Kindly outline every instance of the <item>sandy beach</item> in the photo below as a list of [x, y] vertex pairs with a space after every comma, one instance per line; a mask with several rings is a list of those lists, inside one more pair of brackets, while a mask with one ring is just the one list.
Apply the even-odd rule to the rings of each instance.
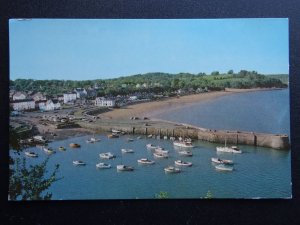
[[210, 92], [190, 95], [186, 96], [182, 96], [178, 98], [174, 97], [172, 98], [168, 98], [164, 100], [155, 101], [130, 105], [104, 113], [100, 114], [101, 118], [106, 119], [127, 119], [131, 117], [155, 117], [155, 115], [165, 112], [171, 109], [175, 109], [188, 106], [194, 104], [198, 102], [208, 101], [225, 95], [234, 94], [231, 92], [220, 91], [218, 92]]
[[141, 103], [127, 106], [104, 113], [100, 114], [99, 116], [104, 119], [127, 119], [131, 117], [150, 117], [155, 118], [155, 116], [166, 111], [189, 106], [199, 102], [210, 101], [223, 96], [247, 92], [275, 90], [271, 88], [255, 88], [253, 89], [227, 89], [224, 91], [218, 91], [202, 93], [184, 96], [178, 98], [174, 97], [163, 100]]

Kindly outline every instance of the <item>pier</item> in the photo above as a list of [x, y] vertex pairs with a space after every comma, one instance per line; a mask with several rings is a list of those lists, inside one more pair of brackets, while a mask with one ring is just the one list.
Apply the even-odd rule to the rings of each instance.
[[102, 119], [93, 123], [79, 122], [78, 123], [81, 127], [96, 131], [97, 132], [109, 132], [113, 129], [119, 130], [130, 134], [163, 136], [174, 137], [187, 137], [196, 140], [208, 141], [209, 142], [224, 144], [226, 139], [226, 144], [241, 145], [248, 145], [287, 150], [290, 148], [289, 139], [288, 135], [284, 134], [271, 134], [242, 131], [224, 130], [213, 130], [182, 123], [178, 123], [162, 120], [158, 120], [138, 119], [134, 120], [130, 119], [126, 120], [109, 120], [111, 119], [103, 120]]

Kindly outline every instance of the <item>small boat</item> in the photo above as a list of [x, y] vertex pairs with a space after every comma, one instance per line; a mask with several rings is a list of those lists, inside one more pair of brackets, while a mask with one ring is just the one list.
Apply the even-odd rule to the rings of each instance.
[[164, 136], [163, 139], [166, 140], [169, 138], [166, 136]]
[[156, 162], [151, 160], [150, 160], [146, 158], [140, 158], [142, 159], [138, 159], [137, 162], [141, 164], [147, 164], [148, 165], [153, 164]]
[[169, 167], [164, 168], [164, 171], [167, 173], [179, 173], [182, 171], [180, 169], [172, 166], [167, 166]]
[[47, 154], [51, 154], [56, 152], [54, 150], [50, 148], [44, 147], [43, 149]]
[[156, 153], [168, 154], [170, 152], [168, 150], [164, 150], [164, 148], [159, 147], [154, 150]]
[[232, 165], [233, 164], [233, 160], [229, 160], [217, 158], [211, 158], [211, 161], [218, 164]]
[[220, 164], [215, 166], [216, 170], [225, 171], [233, 171], [233, 167], [232, 166], [228, 167], [230, 166], [225, 166], [224, 164]]
[[150, 144], [148, 144], [145, 146], [149, 149], [154, 149], [159, 148], [159, 146], [155, 146], [155, 145], [148, 143]]
[[169, 157], [168, 154], [155, 152], [153, 153], [154, 157], [159, 158], [168, 158]]
[[193, 148], [194, 147], [190, 141], [175, 141], [174, 140], [173, 145], [177, 147], [188, 148]]
[[141, 139], [141, 136], [138, 136], [137, 139]]
[[121, 152], [124, 153], [133, 153], [135, 152], [131, 149], [121, 149]]
[[170, 137], [170, 140], [175, 141], [175, 137]]
[[150, 138], [154, 135], [151, 134], [146, 137]]
[[68, 145], [73, 148], [77, 148], [82, 147], [78, 144], [76, 143], [72, 143]]
[[192, 152], [190, 151], [182, 150], [184, 151], [179, 151], [177, 152], [181, 155], [188, 156], [193, 156]]
[[29, 142], [27, 143], [30, 143], [34, 142], [34, 139], [30, 138], [26, 140]]
[[192, 163], [190, 162], [185, 162], [181, 160], [176, 160], [175, 163], [175, 165], [180, 166], [192, 166]]
[[107, 153], [100, 153], [99, 156], [104, 159], [111, 159], [117, 157], [110, 152], [105, 152]]
[[76, 160], [72, 162], [74, 163], [72, 164], [77, 165], [85, 165], [87, 164], [80, 160]]
[[118, 134], [112, 133], [113, 134], [108, 134], [107, 137], [110, 138], [118, 138], [120, 136]]
[[97, 165], [96, 163], [96, 167], [100, 169], [106, 169], [111, 168], [111, 164], [102, 163], [98, 163]]
[[242, 153], [242, 151], [236, 146], [227, 147], [226, 145], [226, 141], [227, 141], [225, 138], [225, 143], [224, 147], [219, 147], [221, 146], [216, 147], [217, 152], [221, 152], [232, 153]]
[[94, 137], [92, 137], [91, 136], [90, 141], [95, 142], [99, 142], [101, 140]]
[[38, 154], [37, 154], [33, 152], [25, 152], [25, 155], [31, 157], [38, 157]]
[[219, 152], [234, 153], [242, 153], [242, 151], [236, 146], [226, 147], [226, 146], [224, 147], [216, 147], [216, 150]]
[[124, 165], [117, 165], [117, 170], [120, 171], [132, 171], [135, 169], [133, 167]]
[[133, 142], [135, 140], [131, 138], [127, 138], [128, 143], [129, 142]]
[[118, 134], [122, 132], [120, 130], [112, 129], [112, 133]]
[[58, 149], [62, 151], [65, 151], [66, 150], [65, 147], [61, 146], [58, 148]]
[[38, 135], [37, 136], [33, 136], [33, 139], [38, 142], [46, 143], [47, 141], [45, 138], [45, 137]]

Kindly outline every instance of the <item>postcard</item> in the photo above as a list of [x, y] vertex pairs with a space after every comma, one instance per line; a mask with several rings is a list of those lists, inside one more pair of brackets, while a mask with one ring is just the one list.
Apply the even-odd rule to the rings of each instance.
[[9, 201], [43, 200], [169, 199], [271, 199], [292, 198], [291, 173], [289, 83], [289, 39], [287, 18], [255, 18], [251, 19], [10, 19], [9, 24], [10, 58], [10, 81], [9, 85], [10, 111], [9, 135], [10, 139], [9, 192], [8, 197]]

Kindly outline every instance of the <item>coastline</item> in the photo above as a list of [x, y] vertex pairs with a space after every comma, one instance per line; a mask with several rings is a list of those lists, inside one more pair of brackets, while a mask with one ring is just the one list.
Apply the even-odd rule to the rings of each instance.
[[178, 109], [183, 107], [190, 106], [196, 103], [201, 102], [210, 101], [215, 99], [221, 97], [233, 94], [243, 93], [247, 92], [264, 91], [279, 90], [283, 90], [276, 88], [255, 88], [251, 89], [225, 89], [225, 91], [220, 91], [208, 92], [196, 94], [188, 95], [177, 98], [176, 97], [168, 98], [163, 100], [147, 102], [131, 105], [130, 105], [107, 112], [98, 115], [104, 119], [128, 119], [131, 117], [154, 117], [160, 113], [164, 113], [170, 110]]

